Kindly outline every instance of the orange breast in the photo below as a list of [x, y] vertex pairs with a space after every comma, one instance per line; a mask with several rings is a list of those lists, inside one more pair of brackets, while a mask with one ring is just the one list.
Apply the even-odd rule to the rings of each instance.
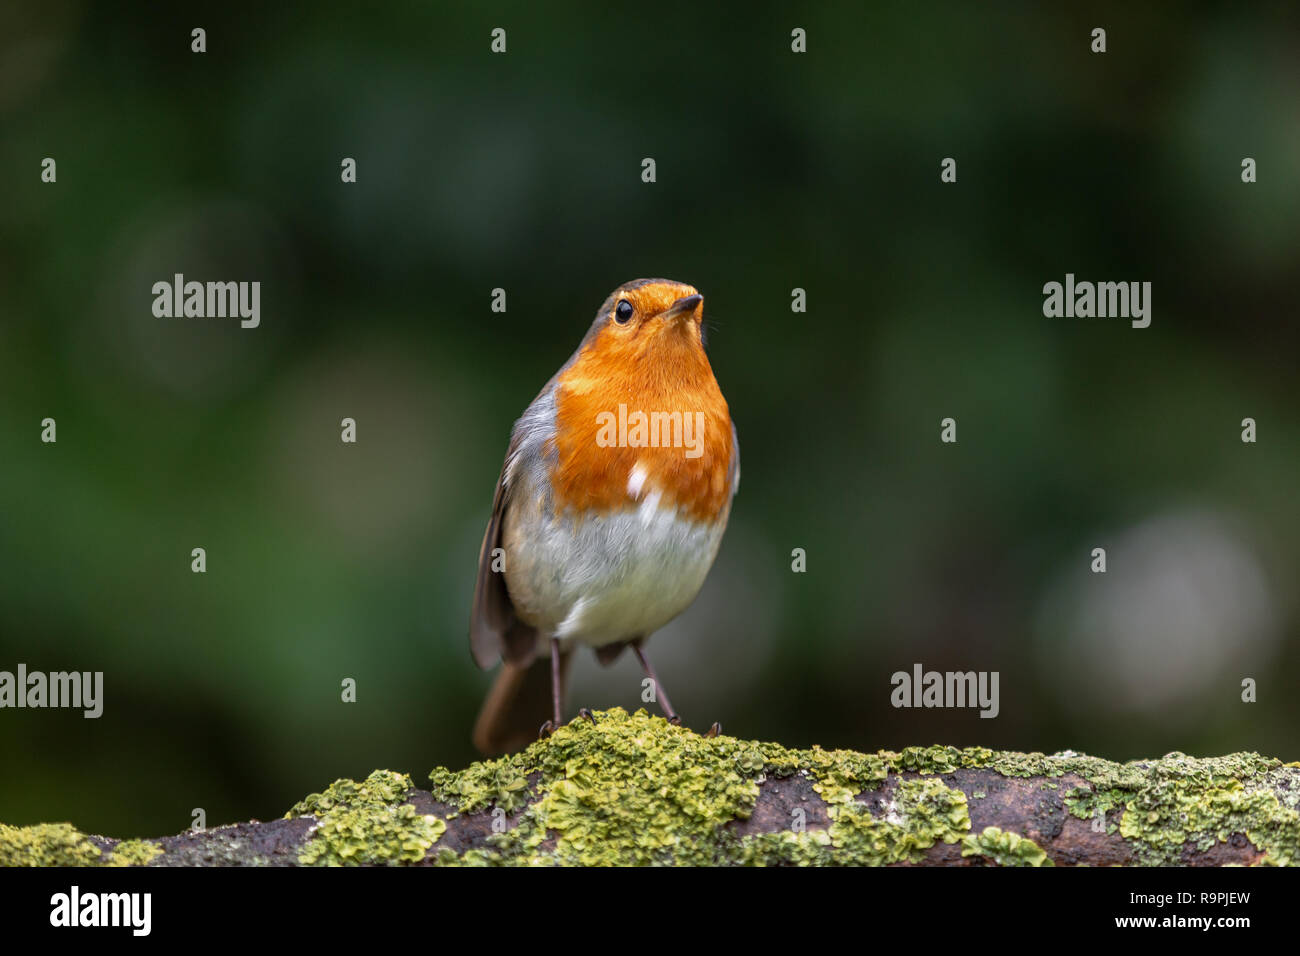
[[725, 510], [730, 498], [729, 470], [734, 452], [729, 411], [697, 335], [688, 330], [671, 329], [640, 342], [634, 349], [620, 344], [604, 329], [559, 379], [556, 388], [556, 460], [551, 476], [557, 508], [612, 510], [635, 509], [646, 499], [657, 494], [661, 506], [673, 506], [696, 520], [713, 520]]

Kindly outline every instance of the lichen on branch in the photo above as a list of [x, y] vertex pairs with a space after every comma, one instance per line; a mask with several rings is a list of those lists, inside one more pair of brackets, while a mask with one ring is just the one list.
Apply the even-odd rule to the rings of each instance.
[[640, 711], [631, 715], [617, 708], [574, 721], [516, 754], [430, 773], [429, 790], [417, 789], [408, 775], [378, 770], [362, 781], [341, 780], [297, 803], [282, 820], [248, 823], [150, 840], [115, 841], [83, 834], [68, 824], [0, 828], [0, 865], [818, 865], [1145, 865], [1300, 864], [1300, 766], [1250, 753], [1199, 759], [1180, 754], [1121, 764], [1070, 752], [1050, 756], [939, 746], [867, 753], [844, 750], [801, 749], [725, 736], [707, 738]]

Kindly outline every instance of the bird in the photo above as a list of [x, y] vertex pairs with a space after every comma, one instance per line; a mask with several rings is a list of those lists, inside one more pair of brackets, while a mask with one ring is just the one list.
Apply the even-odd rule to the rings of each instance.
[[[472, 733], [473, 744], [486, 755], [510, 752], [549, 735], [563, 723], [564, 683], [572, 653], [585, 645], [606, 667], [630, 647], [654, 689], [654, 698], [670, 723], [681, 722], [644, 650], [647, 639], [693, 603], [718, 553], [741, 475], [736, 428], [705, 351], [702, 295], [689, 284], [658, 278], [624, 282], [607, 297], [577, 348], [514, 423], [481, 548], [470, 617], [470, 650], [480, 669], [503, 665], [484, 701]], [[549, 692], [549, 716], [538, 729], [537, 718], [544, 714]], [[595, 722], [585, 707], [578, 714]]]

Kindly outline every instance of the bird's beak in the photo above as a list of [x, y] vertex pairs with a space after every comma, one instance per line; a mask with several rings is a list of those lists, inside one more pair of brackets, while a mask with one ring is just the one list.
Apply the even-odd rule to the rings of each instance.
[[680, 317], [693, 317], [703, 301], [703, 296], [697, 293], [677, 299], [669, 308], [661, 314], [661, 318], [668, 319], [674, 319]]

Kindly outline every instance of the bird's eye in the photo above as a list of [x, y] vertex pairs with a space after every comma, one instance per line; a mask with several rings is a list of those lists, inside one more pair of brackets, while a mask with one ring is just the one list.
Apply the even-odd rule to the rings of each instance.
[[624, 299], [618, 302], [615, 311], [615, 318], [618, 323], [625, 324], [632, 318], [634, 311], [632, 304], [628, 300]]

